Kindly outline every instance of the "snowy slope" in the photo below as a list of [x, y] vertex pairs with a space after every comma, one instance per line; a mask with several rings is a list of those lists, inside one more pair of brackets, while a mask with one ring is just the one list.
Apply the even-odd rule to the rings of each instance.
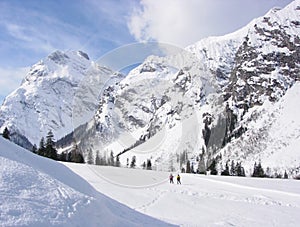
[[230, 159], [239, 160], [243, 162], [249, 174], [252, 172], [254, 162], [261, 161], [264, 167], [269, 167], [273, 169], [279, 174], [283, 175], [285, 170], [287, 170], [294, 175], [299, 172], [299, 167], [300, 153], [299, 149], [300, 143], [300, 118], [297, 116], [300, 111], [300, 106], [296, 104], [300, 99], [300, 84], [298, 81], [294, 86], [289, 89], [285, 95], [277, 103], [266, 102], [261, 106], [251, 109], [245, 116], [241, 124], [248, 129], [246, 133], [239, 138], [234, 140], [221, 151], [223, 155], [224, 160]]
[[[30, 70], [22, 82], [21, 86], [9, 95], [5, 100], [0, 109], [0, 123], [1, 131], [7, 126], [12, 134], [16, 135], [11, 137], [17, 142], [19, 136], [25, 136], [31, 144], [38, 144], [42, 136], [46, 136], [48, 131], [52, 130], [56, 138], [60, 138], [71, 132], [74, 127], [73, 123], [79, 125], [90, 119], [96, 110], [99, 91], [94, 89], [93, 84], [97, 87], [99, 86], [96, 82], [101, 78], [105, 81], [113, 72], [106, 68], [101, 67], [90, 60], [87, 54], [80, 51], [69, 51], [65, 53], [60, 51], [56, 51], [36, 64], [32, 66]], [[75, 114], [77, 122], [72, 122]], [[88, 79], [93, 78], [94, 83]], [[85, 87], [87, 82], [90, 87]], [[86, 120], [80, 120], [83, 116]]]
[[0, 226], [171, 226], [167, 224], [145, 215], [143, 215], [95, 191], [87, 182], [60, 163], [35, 155], [0, 137]]
[[171, 185], [168, 181], [169, 172], [161, 172], [129, 169], [125, 168], [105, 167], [89, 165], [82, 165], [66, 163], [67, 166], [88, 181], [100, 192], [123, 203], [136, 210], [163, 220], [182, 226], [282, 226], [298, 226], [300, 219], [299, 213], [300, 209], [300, 186], [298, 181], [292, 180], [262, 179], [197, 175], [193, 174], [181, 174], [182, 180], [182, 185]]

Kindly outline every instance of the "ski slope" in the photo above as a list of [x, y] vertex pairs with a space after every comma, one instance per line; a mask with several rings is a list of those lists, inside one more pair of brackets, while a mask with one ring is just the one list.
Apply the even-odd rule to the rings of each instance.
[[220, 176], [210, 176], [187, 174], [181, 174], [182, 180], [182, 185], [173, 184], [169, 184], [168, 179], [169, 172], [158, 172], [147, 170], [136, 170], [132, 169], [89, 165], [84, 165], [69, 163], [65, 163], [66, 166], [85, 179], [98, 191], [140, 212], [168, 222], [182, 226], [299, 226], [300, 220], [300, 182], [292, 179], [265, 179], [230, 177]]
[[38, 156], [0, 137], [0, 226], [29, 226], [33, 227], [48, 226], [117, 226], [173, 226], [166, 223], [145, 215], [133, 210], [122, 204], [109, 198], [98, 192], [89, 184], [83, 179], [62, 164], [52, 160]]

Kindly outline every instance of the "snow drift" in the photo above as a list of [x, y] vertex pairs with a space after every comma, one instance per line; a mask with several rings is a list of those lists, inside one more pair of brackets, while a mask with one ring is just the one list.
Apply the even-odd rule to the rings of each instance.
[[163, 222], [137, 212], [99, 193], [83, 179], [75, 174], [62, 164], [33, 154], [0, 137], [0, 226], [105, 226], [172, 226]]

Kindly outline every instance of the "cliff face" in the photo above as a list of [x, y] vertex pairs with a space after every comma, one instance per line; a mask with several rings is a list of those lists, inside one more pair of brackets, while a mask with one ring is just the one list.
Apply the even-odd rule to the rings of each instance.
[[[299, 61], [300, 7], [299, 1], [295, 1], [283, 9], [272, 9], [265, 16], [256, 19], [240, 30], [222, 37], [210, 37], [186, 48], [187, 52], [192, 53], [194, 59], [186, 62], [184, 66], [176, 69], [170, 66], [170, 59], [177, 56], [163, 58], [155, 57], [150, 57], [142, 64], [130, 72], [128, 76], [116, 86], [112, 87], [108, 97], [103, 99], [95, 118], [95, 122], [103, 132], [109, 132], [112, 136], [104, 146], [108, 150], [112, 150], [117, 153], [126, 150], [120, 157], [123, 162], [135, 155], [142, 164], [146, 159], [153, 159], [158, 168], [170, 169], [170, 162], [178, 169], [181, 163], [177, 159], [182, 153], [186, 153], [190, 160], [197, 166], [200, 153], [208, 165], [217, 154], [223, 154], [223, 164], [230, 159], [244, 162], [249, 172], [255, 161], [267, 162], [271, 154], [279, 152], [270, 142], [275, 140], [266, 136], [276, 122], [284, 127], [280, 121], [270, 113], [280, 105], [285, 112], [291, 95], [285, 97], [286, 92], [293, 88], [299, 79]], [[281, 165], [273, 158], [273, 165], [267, 164], [275, 168], [297, 168], [295, 163], [288, 167], [288, 161]], [[291, 144], [299, 134], [295, 133], [295, 137], [285, 140], [285, 144]], [[257, 130], [264, 131], [265, 136], [257, 137]], [[288, 130], [296, 131], [297, 123]], [[241, 151], [247, 144], [247, 152]], [[265, 123], [256, 125], [258, 120]], [[144, 151], [142, 155], [136, 152]], [[269, 145], [259, 146], [265, 143]]]

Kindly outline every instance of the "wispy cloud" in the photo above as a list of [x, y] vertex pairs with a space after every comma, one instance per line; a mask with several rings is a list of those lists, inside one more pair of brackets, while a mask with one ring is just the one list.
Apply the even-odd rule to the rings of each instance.
[[50, 17], [29, 9], [18, 8], [14, 11], [21, 16], [25, 15], [22, 21], [12, 19], [11, 16], [5, 16], [1, 18], [0, 25], [11, 39], [10, 42], [24, 49], [29, 49], [34, 52], [40, 52], [49, 53], [56, 49], [68, 49], [72, 47], [77, 48], [81, 46], [81, 40], [82, 36], [81, 32], [78, 27], [67, 24], [60, 20], [54, 17]]
[[127, 29], [126, 22], [126, 16], [130, 6], [135, 1], [96, 1], [92, 0], [86, 1], [83, 0], [72, 3], [63, 0], [60, 4], [50, 1], [45, 1], [41, 3], [38, 1], [29, 1], [15, 2], [5, 1], [0, 3], [0, 39], [10, 41], [5, 43], [11, 46], [12, 49], [18, 46], [18, 52], [27, 52], [29, 56], [35, 53], [39, 56], [43, 54], [44, 56], [57, 49], [63, 50], [78, 49], [91, 53], [96, 56], [115, 47], [122, 45], [134, 40]]
[[144, 41], [155, 40], [175, 44], [184, 47], [197, 41], [204, 37], [215, 35], [221, 35], [232, 32], [246, 24], [256, 17], [261, 16], [274, 6], [284, 6], [293, 0], [275, 0], [271, 1], [251, 0], [246, 0], [242, 1], [238, 0], [188, 0], [165, 0], [159, 1], [145, 0], [141, 0], [140, 5], [136, 7], [132, 11], [130, 18], [128, 22], [128, 27], [132, 35], [139, 41]]

